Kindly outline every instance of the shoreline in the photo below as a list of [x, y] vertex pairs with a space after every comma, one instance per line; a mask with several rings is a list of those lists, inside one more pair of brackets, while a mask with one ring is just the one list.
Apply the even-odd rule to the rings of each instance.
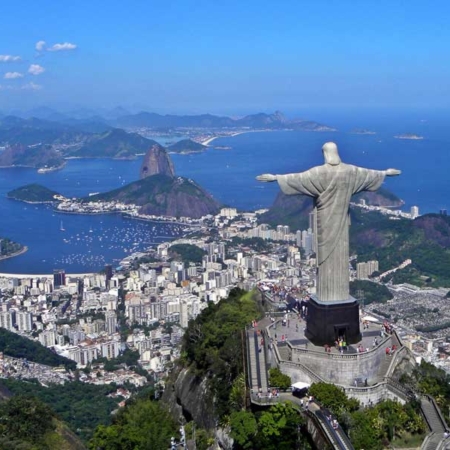
[[[43, 277], [49, 278], [53, 278], [53, 274], [44, 273], [40, 274], [26, 274], [20, 273], [22, 274], [16, 273], [0, 273], [0, 278], [45, 278]], [[82, 277], [95, 275], [99, 272], [90, 272], [88, 273], [66, 273], [67, 278], [68, 277], [77, 277], [82, 278]]]
[[19, 256], [27, 252], [29, 247], [25, 246], [20, 250], [11, 254], [7, 255], [0, 256], [0, 261], [18, 256]]
[[212, 137], [200, 142], [203, 145], [208, 145], [216, 139], [220, 138], [233, 137], [244, 134], [251, 133], [267, 132], [282, 131], [293, 131], [288, 129], [284, 130], [275, 130], [263, 129], [261, 130], [253, 130], [241, 131], [230, 134], [224, 135], [219, 135]]

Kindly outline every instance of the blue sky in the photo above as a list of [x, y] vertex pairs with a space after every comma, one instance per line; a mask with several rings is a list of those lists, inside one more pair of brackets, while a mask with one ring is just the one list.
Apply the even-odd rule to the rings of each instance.
[[[24, 0], [2, 5], [3, 22], [0, 31], [0, 77], [0, 111], [46, 105], [60, 108], [125, 106], [164, 112], [193, 112], [234, 113], [280, 110], [289, 111], [323, 108], [447, 108], [450, 104], [450, 28], [448, 24], [450, 2], [438, 0], [434, 1], [321, 1], [251, 1], [151, 1], [79, 0], [75, 2], [37, 1]], [[35, 44], [45, 41], [38, 52]]]

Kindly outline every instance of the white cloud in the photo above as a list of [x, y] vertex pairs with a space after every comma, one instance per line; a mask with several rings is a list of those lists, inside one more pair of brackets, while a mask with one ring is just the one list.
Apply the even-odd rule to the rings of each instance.
[[46, 41], [40, 40], [35, 45], [35, 49], [40, 52], [45, 50]]
[[58, 51], [73, 50], [77, 48], [77, 45], [70, 43], [66, 42], [64, 43], [59, 43], [47, 48], [48, 51]]
[[45, 70], [43, 67], [37, 64], [31, 64], [27, 72], [33, 75], [37, 75], [42, 74]]
[[22, 78], [23, 76], [23, 74], [18, 72], [8, 72], [4, 74], [4, 79], [13, 79]]
[[0, 55], [0, 62], [16, 62], [21, 60], [21, 58], [20, 56], [4, 55]]
[[38, 90], [42, 89], [42, 86], [34, 83], [32, 82], [31, 82], [21, 86], [22, 91], [23, 90]]

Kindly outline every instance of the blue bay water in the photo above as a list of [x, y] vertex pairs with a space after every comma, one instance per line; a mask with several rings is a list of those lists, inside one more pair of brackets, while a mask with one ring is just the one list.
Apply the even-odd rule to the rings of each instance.
[[[390, 116], [382, 116], [372, 120], [361, 115], [358, 121], [347, 117], [323, 118], [324, 122], [337, 125], [342, 131], [336, 132], [264, 132], [243, 134], [233, 137], [216, 139], [213, 144], [219, 146], [231, 146], [231, 150], [216, 150], [212, 148], [203, 154], [171, 155], [177, 174], [194, 179], [224, 204], [246, 210], [268, 207], [272, 204], [279, 190], [278, 185], [258, 183], [254, 178], [261, 173], [287, 173], [305, 170], [314, 165], [323, 164], [321, 147], [325, 141], [337, 141], [342, 161], [374, 169], [400, 168], [402, 176], [388, 179], [384, 185], [404, 200], [406, 208], [418, 204], [421, 213], [437, 212], [442, 208], [450, 209], [448, 174], [450, 164], [449, 139], [446, 132], [447, 121], [440, 117], [430, 118], [412, 115], [401, 122]], [[28, 252], [18, 257], [0, 261], [0, 272], [25, 273], [49, 273], [56, 268], [65, 268], [67, 272], [87, 272], [101, 269], [105, 263], [113, 263], [132, 252], [177, 236], [180, 230], [169, 226], [123, 219], [120, 215], [81, 216], [56, 213], [49, 206], [27, 204], [7, 199], [6, 192], [28, 183], [40, 183], [67, 196], [85, 196], [92, 192], [104, 192], [118, 187], [137, 179], [142, 158], [132, 161], [118, 161], [105, 159], [89, 160], [70, 160], [62, 171], [40, 175], [33, 169], [15, 168], [0, 170], [0, 234], [28, 246]], [[396, 134], [408, 132], [424, 135], [424, 140], [401, 140], [392, 138]], [[349, 124], [377, 131], [377, 135], [359, 135], [347, 133], [354, 126]], [[61, 220], [66, 231], [60, 231]]]

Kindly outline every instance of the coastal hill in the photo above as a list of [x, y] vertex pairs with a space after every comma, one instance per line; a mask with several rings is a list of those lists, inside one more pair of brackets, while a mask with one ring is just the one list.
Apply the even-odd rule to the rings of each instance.
[[112, 129], [103, 133], [94, 135], [88, 138], [86, 142], [78, 149], [69, 153], [67, 156], [85, 158], [95, 158], [102, 157], [106, 158], [125, 159], [135, 158], [137, 154], [142, 154], [152, 145], [157, 144], [156, 142], [145, 138], [135, 133], [128, 133], [120, 129]]
[[12, 116], [8, 116], [0, 120], [0, 146], [6, 146], [5, 150], [0, 153], [0, 167], [24, 166], [38, 168], [58, 168], [62, 166], [66, 157], [90, 158], [123, 158], [128, 159], [135, 158], [137, 154], [143, 154], [150, 146], [156, 142], [145, 138], [135, 133], [128, 133], [124, 130], [112, 128], [102, 122], [86, 121], [76, 122], [71, 125], [34, 118], [24, 119]]
[[353, 253], [358, 254], [358, 261], [378, 260], [381, 272], [396, 267], [407, 259], [411, 259], [412, 263], [403, 269], [396, 272], [391, 276], [395, 284], [407, 282], [415, 285], [437, 287], [450, 285], [450, 217], [434, 214], [427, 214], [419, 217], [414, 220], [388, 220], [385, 216], [375, 213], [367, 213], [355, 207], [352, 211], [352, 225], [350, 229], [350, 243]]
[[[313, 203], [312, 198], [304, 195], [294, 195], [290, 196], [286, 195], [280, 191], [277, 196], [274, 203], [269, 210], [260, 217], [260, 222], [275, 226], [279, 224], [288, 225], [293, 230], [303, 230], [308, 228], [309, 221], [308, 214], [313, 210]], [[368, 205], [374, 206], [395, 207], [399, 207], [404, 203], [396, 195], [384, 188], [382, 188], [375, 192], [363, 192], [353, 196], [352, 201], [357, 203], [363, 198]]]
[[[391, 275], [395, 284], [404, 283], [433, 287], [450, 286], [450, 217], [434, 214], [423, 215], [413, 220], [406, 219], [392, 220], [387, 216], [375, 211], [369, 211], [354, 206], [350, 210], [351, 223], [350, 232], [350, 250], [352, 255], [358, 255], [358, 262], [373, 260], [379, 260], [380, 273], [398, 266], [406, 260], [411, 259], [413, 263]], [[272, 207], [260, 217], [260, 223], [267, 223], [274, 227], [280, 224], [289, 225], [292, 230], [303, 230], [309, 227], [309, 214], [312, 210], [312, 199], [306, 196], [298, 195], [289, 196], [279, 193]], [[367, 204], [385, 206], [401, 206], [402, 201], [392, 193], [383, 188], [376, 192], [355, 196], [352, 200], [356, 202], [361, 197], [365, 199]]]
[[192, 180], [174, 176], [174, 169], [171, 159], [163, 147], [156, 143], [149, 148], [144, 158], [140, 173], [141, 179], [109, 192], [92, 196], [86, 200], [91, 201], [116, 201], [141, 206], [139, 213], [149, 215], [157, 215], [198, 218], [210, 214], [215, 214], [219, 211], [220, 205], [212, 196]]
[[277, 111], [272, 114], [261, 113], [250, 115], [236, 119], [224, 116], [216, 116], [209, 114], [187, 116], [169, 115], [160, 115], [155, 113], [143, 112], [137, 114], [124, 116], [118, 119], [114, 123], [115, 126], [130, 128], [140, 127], [153, 128], [177, 128], [181, 127], [194, 128], [222, 128], [275, 129], [289, 129], [313, 131], [335, 131], [334, 128], [315, 122], [298, 119], [294, 120], [288, 120], [281, 112]]
[[18, 144], [6, 147], [4, 151], [0, 152], [0, 167], [12, 167], [16, 166], [36, 168], [36, 169], [50, 167], [60, 167], [64, 164], [64, 160], [61, 154], [49, 145], [40, 145], [28, 146]]
[[25, 119], [14, 116], [7, 116], [0, 119], [0, 145], [12, 145], [19, 144], [24, 146], [40, 144], [69, 143], [81, 142], [85, 136], [85, 132], [77, 128], [62, 123], [34, 118]]
[[220, 205], [213, 197], [193, 181], [182, 177], [172, 177], [162, 174], [158, 174], [147, 177], [106, 193], [91, 196], [85, 201], [119, 201], [124, 203], [141, 205], [140, 213], [150, 215], [161, 215], [178, 217], [180, 216], [196, 218], [209, 214], [215, 214], [219, 211]]
[[55, 191], [51, 190], [46, 187], [36, 183], [23, 186], [8, 192], [7, 197], [11, 199], [22, 201], [30, 203], [47, 203], [56, 202], [55, 195], [61, 195]]
[[207, 150], [207, 146], [194, 141], [190, 139], [185, 139], [168, 146], [167, 150], [172, 153], [185, 153], [183, 154], [192, 153], [199, 153]]

